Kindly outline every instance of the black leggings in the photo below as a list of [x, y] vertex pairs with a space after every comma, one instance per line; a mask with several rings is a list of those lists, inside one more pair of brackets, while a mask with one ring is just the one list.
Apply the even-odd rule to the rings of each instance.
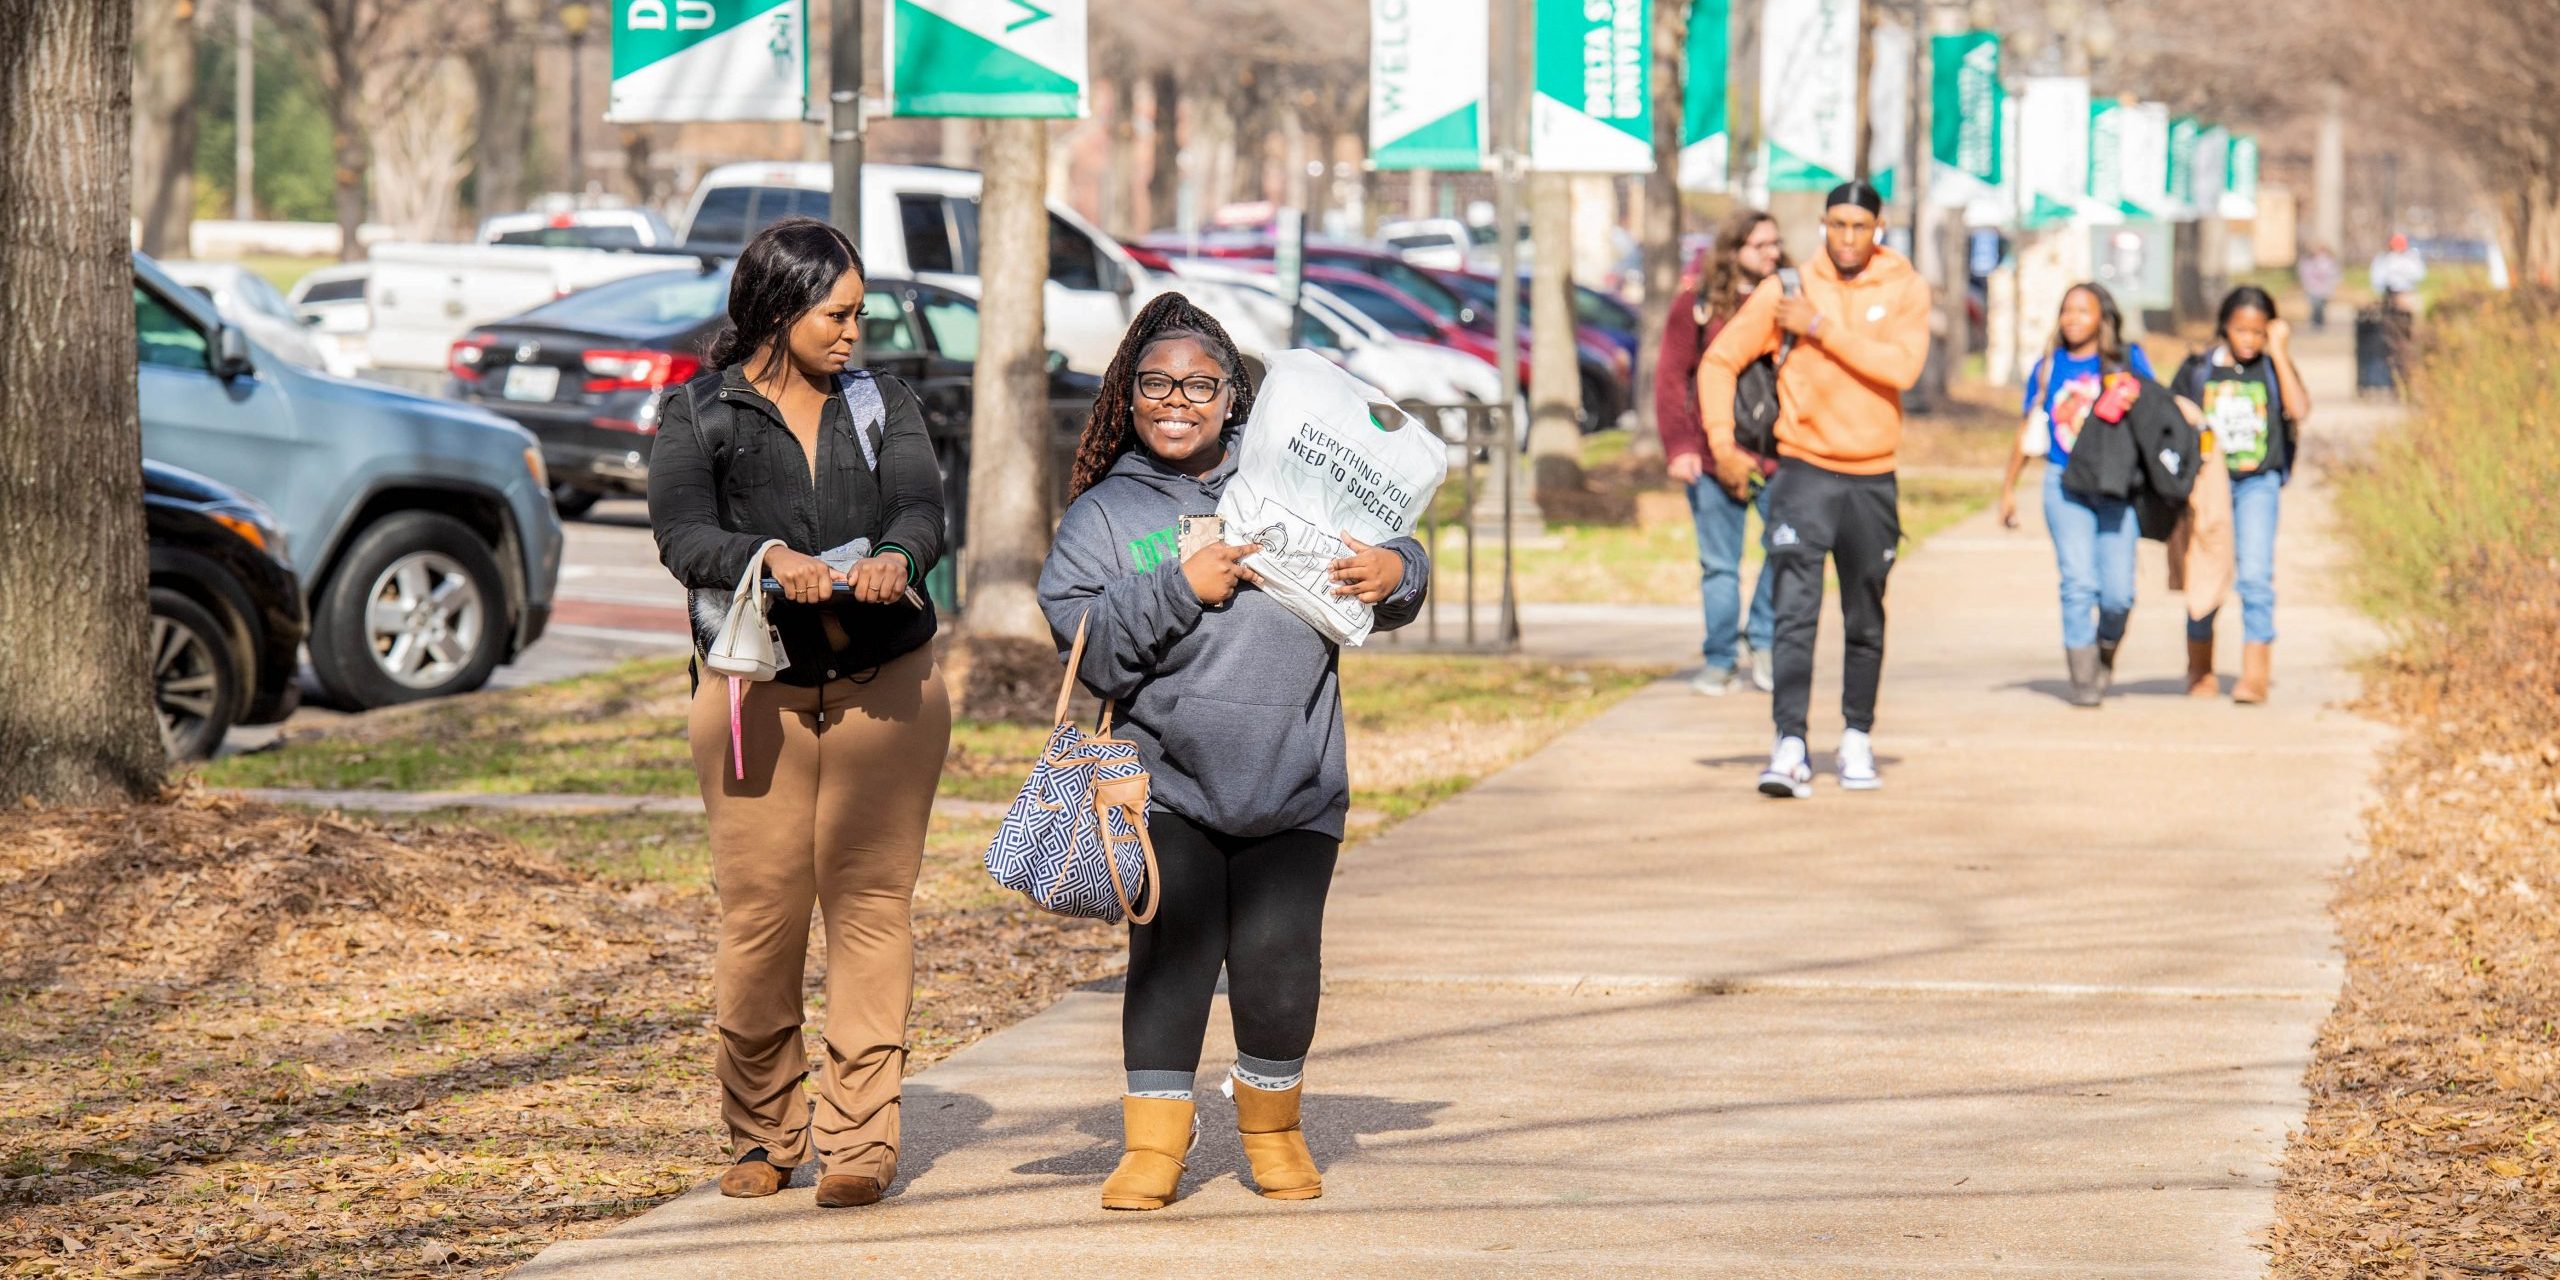
[[1150, 924], [1131, 927], [1131, 950], [1123, 1017], [1124, 1070], [1196, 1072], [1221, 967], [1226, 967], [1235, 1042], [1242, 1054], [1281, 1062], [1305, 1057], [1312, 1042], [1319, 1003], [1322, 913], [1341, 844], [1336, 837], [1301, 829], [1253, 838], [1221, 834], [1159, 809], [1147, 815], [1163, 878], [1161, 907]]

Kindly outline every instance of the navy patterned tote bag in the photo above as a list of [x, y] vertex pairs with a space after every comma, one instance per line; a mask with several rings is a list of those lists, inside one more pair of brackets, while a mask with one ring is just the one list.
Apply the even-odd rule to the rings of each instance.
[[[1085, 647], [1087, 624], [1080, 621], [1057, 703], [1052, 735], [985, 852], [984, 865], [992, 878], [1052, 913], [1111, 922], [1149, 923], [1160, 903], [1159, 868], [1144, 817], [1150, 784], [1133, 743], [1109, 736], [1113, 704], [1105, 702], [1097, 731], [1089, 734], [1069, 720], [1070, 700]], [[1143, 896], [1147, 903], [1142, 913], [1133, 905]]]

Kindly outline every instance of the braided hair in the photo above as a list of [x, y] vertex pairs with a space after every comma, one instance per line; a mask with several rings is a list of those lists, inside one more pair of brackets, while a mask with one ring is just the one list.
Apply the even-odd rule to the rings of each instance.
[[1177, 337], [1197, 341], [1220, 364], [1234, 393], [1233, 410], [1239, 421], [1251, 414], [1254, 393], [1244, 359], [1221, 323], [1181, 294], [1168, 291], [1148, 301], [1133, 321], [1108, 366], [1080, 438], [1071, 475], [1068, 497], [1071, 502], [1103, 478], [1121, 456], [1139, 445], [1134, 422], [1134, 387], [1139, 363], [1153, 344]]

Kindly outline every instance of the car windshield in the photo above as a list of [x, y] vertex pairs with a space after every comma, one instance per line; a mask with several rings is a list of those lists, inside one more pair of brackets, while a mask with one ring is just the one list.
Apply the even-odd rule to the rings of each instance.
[[726, 308], [731, 269], [726, 265], [712, 271], [667, 271], [625, 278], [584, 289], [525, 313], [522, 319], [570, 328], [583, 328], [614, 332], [673, 331], [693, 327], [721, 314]]
[[301, 301], [306, 304], [362, 300], [365, 293], [365, 279], [361, 277], [349, 277], [314, 282], [303, 289]]

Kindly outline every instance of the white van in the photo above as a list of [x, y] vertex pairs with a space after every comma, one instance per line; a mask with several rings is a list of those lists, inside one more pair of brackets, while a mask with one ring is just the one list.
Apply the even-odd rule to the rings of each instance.
[[[863, 183], [861, 252], [867, 268], [885, 277], [902, 276], [945, 285], [978, 274], [978, 208], [983, 179], [977, 172], [933, 166], [866, 164]], [[1105, 369], [1138, 305], [1157, 290], [1148, 273], [1118, 243], [1054, 201], [1048, 205], [1050, 265], [1045, 297], [1047, 342], [1076, 371], [1099, 375]], [[720, 166], [702, 180], [682, 220], [681, 245], [698, 251], [735, 250], [765, 226], [790, 215], [826, 218], [833, 175], [828, 163], [749, 163]], [[978, 293], [973, 279], [963, 292]]]

